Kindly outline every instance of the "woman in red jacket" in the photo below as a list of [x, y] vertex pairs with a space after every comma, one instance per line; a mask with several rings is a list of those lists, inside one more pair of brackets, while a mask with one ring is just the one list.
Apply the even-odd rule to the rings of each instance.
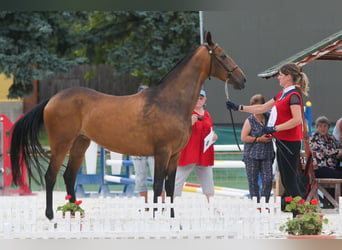
[[282, 196], [282, 209], [285, 205], [284, 197], [289, 196], [295, 196], [299, 195], [305, 197], [303, 184], [298, 180], [297, 169], [301, 145], [301, 141], [303, 137], [302, 118], [302, 93], [307, 95], [309, 82], [305, 73], [301, 72], [300, 68], [294, 63], [288, 63], [279, 68], [278, 78], [279, 83], [283, 90], [279, 92], [276, 96], [264, 104], [260, 105], [247, 106], [239, 105], [229, 101], [226, 104], [228, 109], [237, 110], [252, 113], [262, 113], [271, 109], [271, 113], [268, 124], [262, 129], [261, 134], [272, 134], [276, 139], [277, 152], [276, 156], [282, 183], [285, 190]]
[[[195, 170], [197, 176], [201, 185], [203, 192], [206, 196], [209, 202], [209, 197], [214, 195], [214, 188], [212, 167], [214, 164], [214, 151], [213, 144], [218, 138], [213, 128], [213, 123], [210, 115], [204, 108], [206, 100], [206, 92], [201, 89], [198, 100], [192, 115], [192, 133], [187, 145], [181, 152], [181, 155], [178, 164], [175, 181], [174, 196], [181, 196], [184, 183], [192, 170]], [[209, 140], [204, 140], [208, 135], [213, 138]]]

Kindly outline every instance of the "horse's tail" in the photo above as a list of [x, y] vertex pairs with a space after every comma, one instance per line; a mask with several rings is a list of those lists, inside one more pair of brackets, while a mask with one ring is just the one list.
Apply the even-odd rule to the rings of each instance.
[[[23, 183], [21, 178], [23, 173], [22, 170], [23, 163], [25, 163], [27, 169], [28, 175], [31, 179], [31, 177], [39, 184], [43, 183], [43, 177], [42, 166], [39, 162], [39, 156], [43, 156], [44, 161], [48, 159], [48, 155], [47, 154], [42, 147], [39, 141], [39, 132], [44, 125], [43, 114], [44, 109], [47, 104], [49, 100], [47, 99], [36, 106], [27, 113], [20, 119], [14, 124], [12, 131], [11, 145], [10, 150], [11, 166], [11, 170], [14, 184], [19, 185]], [[36, 174], [32, 170], [32, 166], [36, 169]], [[39, 178], [37, 178], [37, 172]]]

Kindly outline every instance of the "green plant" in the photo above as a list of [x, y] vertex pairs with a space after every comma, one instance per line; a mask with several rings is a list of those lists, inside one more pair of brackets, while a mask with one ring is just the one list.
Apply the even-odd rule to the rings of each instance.
[[319, 202], [315, 199], [313, 199], [309, 202], [304, 200], [302, 197], [298, 196], [297, 196], [293, 198], [292, 196], [289, 196], [285, 198], [285, 200], [287, 203], [285, 207], [285, 210], [289, 212], [293, 212], [295, 214], [303, 214], [309, 212], [314, 212], [316, 213], [321, 211], [321, 209], [319, 205]]
[[327, 224], [328, 223], [328, 219], [321, 216], [315, 212], [307, 212], [300, 216], [297, 216], [294, 218], [288, 221], [279, 227], [279, 231], [284, 231], [291, 235], [317, 235], [321, 233], [322, 231], [323, 224]]
[[68, 201], [67, 202], [65, 205], [57, 207], [57, 211], [62, 211], [63, 215], [64, 216], [66, 212], [70, 212], [70, 214], [74, 216], [76, 212], [79, 212], [81, 216], [84, 216], [85, 214], [84, 208], [83, 210], [80, 206], [80, 204], [83, 202], [80, 200], [76, 201], [73, 203], [69, 201], [71, 197], [71, 195], [68, 195], [64, 198]]

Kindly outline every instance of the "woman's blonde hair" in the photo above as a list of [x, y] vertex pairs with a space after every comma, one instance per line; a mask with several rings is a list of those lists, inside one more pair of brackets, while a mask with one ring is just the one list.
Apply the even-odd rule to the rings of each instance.
[[309, 86], [309, 81], [307, 75], [303, 72], [301, 72], [301, 69], [294, 63], [287, 63], [280, 67], [279, 71], [285, 75], [291, 75], [291, 78], [295, 86], [299, 88], [304, 95], [308, 96]]

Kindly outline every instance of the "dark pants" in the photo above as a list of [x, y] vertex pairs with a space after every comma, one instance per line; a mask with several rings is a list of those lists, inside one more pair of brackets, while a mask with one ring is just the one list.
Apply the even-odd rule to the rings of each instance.
[[342, 170], [338, 169], [339, 170], [328, 167], [320, 167], [316, 170], [315, 171], [315, 177], [318, 178], [331, 178], [342, 179]]
[[297, 170], [301, 145], [301, 141], [286, 141], [280, 140], [280, 143], [277, 139], [276, 143], [277, 149], [277, 161], [282, 183], [284, 187], [284, 192], [282, 196], [282, 209], [285, 205], [285, 197], [290, 196], [294, 197], [299, 196], [304, 197], [303, 188], [300, 186], [304, 184], [300, 182], [298, 177]]
[[257, 202], [260, 202], [260, 195], [258, 179], [260, 173], [262, 181], [262, 185], [261, 196], [265, 198], [266, 202], [269, 202], [270, 195], [272, 188], [272, 169], [273, 159], [269, 159], [259, 160], [245, 157], [244, 160], [246, 166], [246, 170], [248, 179], [249, 186], [249, 190], [251, 198], [256, 197], [257, 197]]

